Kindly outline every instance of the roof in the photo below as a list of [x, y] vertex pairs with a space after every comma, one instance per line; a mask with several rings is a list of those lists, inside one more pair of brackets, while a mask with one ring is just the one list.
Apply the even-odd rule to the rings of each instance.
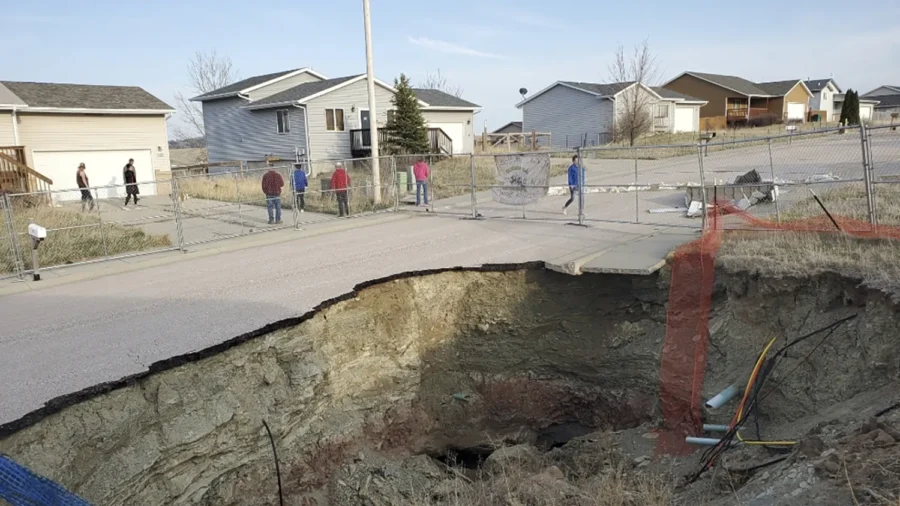
[[837, 88], [838, 92], [842, 92], [842, 90], [838, 84], [832, 79], [828, 78], [829, 79], [814, 79], [805, 81], [805, 84], [810, 91], [814, 93], [825, 89], [829, 82], [830, 82]]
[[361, 75], [348, 76], [301, 84], [278, 93], [250, 103], [254, 108], [259, 107], [279, 105], [287, 104], [299, 101], [332, 88], [352, 79], [360, 77]]
[[759, 95], [764, 96], [770, 94], [759, 88], [756, 84], [741, 77], [688, 71], [684, 73], [702, 79], [717, 85], [737, 92], [746, 95]]
[[27, 104], [20, 98], [13, 93], [0, 82], [0, 107], [9, 106], [26, 106]]
[[473, 108], [479, 108], [480, 106], [439, 90], [418, 88], [413, 88], [413, 91], [419, 100], [428, 104], [429, 107]]
[[882, 88], [886, 88], [890, 89], [899, 94], [900, 94], [900, 86], [892, 85], [882, 85], [862, 95], [863, 96], [869, 95], [869, 94]]
[[612, 96], [620, 92], [624, 89], [634, 84], [634, 82], [626, 82], [602, 84], [581, 82], [561, 81], [559, 83], [591, 93], [601, 96]]
[[200, 101], [212, 98], [223, 98], [229, 96], [238, 94], [242, 90], [259, 85], [297, 71], [302, 69], [294, 69], [285, 71], [251, 77], [211, 91], [193, 98], [192, 100]]
[[492, 133], [497, 133], [507, 128], [508, 127], [514, 127], [520, 131], [522, 130], [523, 126], [523, 122], [521, 121], [512, 121], [493, 131]]
[[785, 95], [788, 93], [798, 84], [799, 80], [788, 80], [784, 81], [757, 83], [757, 86], [769, 95], [780, 96]]
[[694, 97], [676, 92], [675, 91], [660, 87], [652, 87], [653, 92], [654, 91], [662, 97], [668, 99], [688, 101], [695, 102], [707, 102], [703, 100], [695, 97]]
[[[872, 99], [873, 102], [876, 98], [879, 103], [877, 103], [876, 108], [889, 108], [900, 107], [900, 94], [895, 95], [889, 95], [879, 96]], [[862, 102], [866, 99], [860, 99], [860, 102]]]
[[173, 111], [173, 108], [140, 87], [126, 86], [91, 85], [29, 82], [0, 81], [2, 85], [16, 96], [30, 108], [81, 109], [104, 110], [147, 110], [165, 112]]

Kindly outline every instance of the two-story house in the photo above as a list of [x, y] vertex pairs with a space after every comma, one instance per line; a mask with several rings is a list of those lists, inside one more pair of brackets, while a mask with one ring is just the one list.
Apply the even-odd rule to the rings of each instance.
[[[327, 79], [324, 75], [308, 68], [251, 77], [191, 99], [202, 103], [209, 161], [260, 160], [270, 157], [284, 159], [333, 160], [370, 155], [370, 122], [375, 121], [379, 127], [386, 125], [396, 89], [376, 78], [377, 117], [373, 118], [369, 111], [366, 74]], [[474, 149], [473, 115], [481, 109], [478, 105], [437, 90], [415, 89], [428, 129], [433, 151], [449, 154], [470, 153]]]

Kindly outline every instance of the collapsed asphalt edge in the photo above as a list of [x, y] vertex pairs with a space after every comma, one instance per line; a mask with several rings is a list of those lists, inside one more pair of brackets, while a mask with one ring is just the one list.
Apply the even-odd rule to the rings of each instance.
[[295, 326], [311, 319], [319, 313], [339, 303], [356, 298], [363, 289], [397, 280], [450, 272], [507, 272], [521, 270], [547, 269], [545, 262], [539, 261], [517, 263], [488, 264], [472, 267], [456, 267], [409, 271], [367, 281], [355, 285], [351, 291], [322, 302], [304, 314], [280, 320], [206, 348], [197, 351], [175, 356], [154, 362], [144, 371], [115, 380], [94, 385], [78, 391], [51, 399], [41, 407], [24, 415], [20, 418], [0, 425], [0, 440], [4, 439], [74, 405], [110, 392], [135, 385], [147, 377], [187, 364], [208, 358], [252, 340], [276, 331]]

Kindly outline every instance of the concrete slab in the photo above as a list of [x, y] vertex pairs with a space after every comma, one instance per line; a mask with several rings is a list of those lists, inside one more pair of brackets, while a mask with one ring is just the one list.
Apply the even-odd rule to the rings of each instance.
[[681, 245], [699, 237], [699, 233], [692, 231], [671, 231], [646, 236], [627, 243], [617, 245], [594, 257], [582, 265], [580, 270], [584, 273], [607, 273], [641, 275], [648, 275], [654, 273], [665, 265], [665, 259], [669, 252]]

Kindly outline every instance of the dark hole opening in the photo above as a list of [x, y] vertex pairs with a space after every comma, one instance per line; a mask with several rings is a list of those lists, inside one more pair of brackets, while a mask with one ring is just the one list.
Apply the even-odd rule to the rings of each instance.
[[576, 422], [568, 422], [564, 423], [551, 425], [539, 433], [535, 444], [538, 448], [545, 451], [563, 446], [573, 438], [585, 436], [595, 431], [595, 429]]
[[481, 446], [483, 447], [457, 448], [448, 448], [444, 454], [440, 455], [434, 456], [435, 459], [451, 467], [460, 467], [473, 470], [481, 468], [487, 458], [494, 452], [494, 448]]

